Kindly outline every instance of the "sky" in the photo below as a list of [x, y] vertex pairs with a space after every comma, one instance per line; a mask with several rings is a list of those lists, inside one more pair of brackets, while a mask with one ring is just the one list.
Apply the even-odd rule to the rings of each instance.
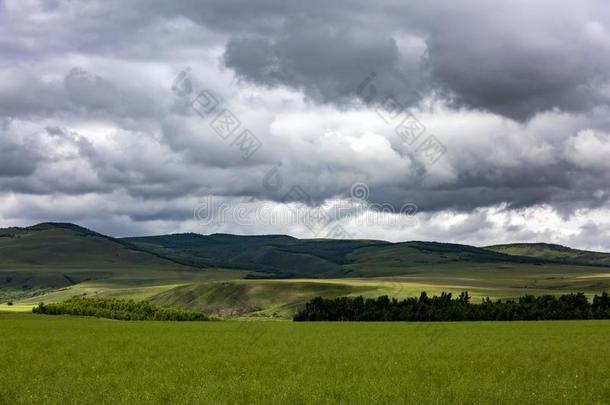
[[113, 236], [147, 235], [179, 232], [257, 234], [281, 233], [301, 237], [369, 238], [394, 241], [427, 240], [484, 245], [513, 242], [548, 242], [595, 250], [610, 251], [610, 10], [604, 0], [562, 1], [485, 0], [377, 1], [183, 1], [139, 0], [73, 1], [0, 0], [0, 226], [24, 226], [46, 221], [73, 222]]

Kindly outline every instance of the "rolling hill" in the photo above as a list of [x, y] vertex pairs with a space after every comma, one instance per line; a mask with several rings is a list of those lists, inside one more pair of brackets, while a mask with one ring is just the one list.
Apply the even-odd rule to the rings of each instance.
[[85, 281], [104, 279], [117, 274], [123, 276], [132, 272], [145, 272], [155, 270], [167, 271], [184, 269], [184, 266], [146, 251], [141, 250], [124, 242], [72, 224], [60, 223], [43, 223], [32, 227], [0, 229], [0, 296], [21, 296], [64, 287], [81, 283]]
[[378, 290], [375, 286], [361, 286], [348, 283], [322, 283], [314, 281], [296, 280], [228, 280], [202, 284], [190, 284], [177, 287], [152, 296], [148, 299], [155, 304], [205, 312], [210, 315], [224, 317], [237, 317], [247, 314], [263, 317], [276, 317], [280, 315], [289, 318], [296, 307], [306, 301], [322, 295], [335, 297], [356, 294], [362, 294], [372, 290]]
[[0, 230], [0, 267], [26, 267], [97, 268], [110, 270], [127, 266], [135, 268], [145, 268], [151, 266], [176, 266], [176, 264], [167, 259], [158, 256], [121, 241], [72, 224], [58, 223], [45, 223], [25, 228], [10, 228]]
[[190, 233], [147, 237], [127, 238], [123, 240], [141, 249], [150, 251], [184, 264], [199, 267], [220, 267], [245, 269], [259, 272], [253, 277], [338, 277], [345, 276], [347, 272], [342, 266], [351, 262], [347, 256], [358, 248], [388, 243], [377, 241], [343, 240], [325, 240], [321, 239], [303, 240], [283, 235], [241, 236], [224, 234], [201, 235]]
[[544, 243], [518, 243], [514, 244], [495, 245], [486, 247], [488, 250], [509, 255], [525, 256], [568, 263], [579, 264], [587, 264], [601, 266], [610, 266], [610, 253], [596, 252], [575, 249], [560, 245]]
[[332, 297], [350, 295], [409, 297], [425, 290], [432, 293], [469, 291], [475, 297], [510, 298], [526, 294], [555, 294], [578, 291], [590, 294], [610, 289], [609, 254], [576, 250], [555, 245], [533, 244], [504, 245], [481, 248], [466, 245], [417, 241], [398, 243], [370, 240], [299, 239], [283, 235], [242, 236], [225, 234], [200, 235], [192, 233], [116, 239], [69, 223], [43, 223], [32, 227], [0, 229], [0, 301], [14, 300], [25, 308], [40, 301], [50, 302], [61, 301], [75, 295], [99, 295], [150, 300], [155, 303], [203, 311], [222, 316], [240, 316], [288, 317], [297, 306], [315, 296]]
[[511, 263], [540, 264], [549, 262], [544, 258], [516, 256], [465, 245], [418, 241], [399, 243], [369, 240], [298, 239], [282, 235], [242, 236], [222, 234], [203, 235], [195, 234], [176, 234], [160, 236], [129, 238], [123, 240], [140, 248], [185, 264], [200, 267], [220, 267], [246, 269], [256, 272], [249, 277], [261, 278], [265, 277], [280, 278], [309, 277], [318, 278], [391, 276], [404, 274], [414, 267], [429, 266], [439, 266], [458, 263]]

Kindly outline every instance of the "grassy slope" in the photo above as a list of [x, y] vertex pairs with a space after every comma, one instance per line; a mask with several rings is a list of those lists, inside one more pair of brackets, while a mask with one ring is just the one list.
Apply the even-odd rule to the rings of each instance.
[[417, 295], [422, 291], [438, 295], [443, 291], [457, 294], [463, 291], [469, 291], [476, 302], [485, 297], [496, 299], [514, 298], [527, 294], [541, 295], [546, 294], [560, 294], [577, 291], [582, 291], [589, 295], [610, 290], [610, 274], [598, 274], [590, 271], [597, 268], [572, 266], [568, 269], [561, 265], [526, 266], [521, 264], [491, 268], [486, 264], [464, 266], [462, 262], [442, 267], [430, 266], [413, 267], [410, 274], [406, 276], [370, 278], [257, 280], [226, 280], [219, 282], [189, 284], [166, 290], [149, 298], [154, 302], [191, 309], [204, 310], [216, 315], [276, 316], [290, 318], [295, 308], [315, 296], [334, 297], [344, 295], [362, 295], [368, 297], [386, 295], [398, 298], [404, 298]]
[[364, 323], [218, 322], [196, 323], [146, 322], [124, 322], [99, 319], [0, 314], [0, 357], [4, 366], [0, 378], [0, 403], [193, 403], [292, 403], [296, 404], [333, 403], [368, 404], [373, 403], [460, 403], [473, 404], [606, 403], [610, 393], [610, 321], [439, 323]]
[[384, 242], [359, 240], [326, 240], [322, 239], [302, 240], [282, 235], [244, 236], [221, 234], [206, 235], [190, 234], [177, 234], [150, 237], [128, 238], [122, 239], [143, 249], [167, 256], [182, 263], [203, 267], [210, 266], [246, 269], [269, 273], [275, 277], [338, 277], [345, 276], [346, 272], [341, 266], [350, 262], [347, 256], [356, 249], [375, 244], [388, 244]]
[[406, 242], [401, 243], [378, 245], [356, 249], [347, 256], [349, 260], [348, 268], [351, 276], [363, 277], [372, 276], [386, 276], [407, 275], [423, 267], [436, 269], [447, 267], [454, 267], [463, 268], [484, 266], [490, 269], [503, 266], [517, 268], [521, 266], [528, 266], [546, 264], [544, 260], [524, 257], [511, 256], [466, 245], [450, 244], [430, 242]]
[[526, 256], [567, 262], [608, 266], [610, 266], [610, 253], [594, 252], [574, 249], [560, 245], [543, 243], [519, 243], [515, 244], [497, 245], [486, 247], [486, 249], [493, 251], [510, 255]]
[[455, 263], [524, 264], [536, 264], [545, 263], [544, 259], [513, 256], [465, 245], [425, 242], [390, 243], [381, 241], [361, 240], [296, 239], [290, 237], [273, 235], [265, 236], [254, 236], [179, 234], [153, 237], [129, 238], [125, 240], [138, 246], [188, 263], [197, 263], [202, 266], [233, 267], [270, 273], [273, 277], [318, 277], [323, 278], [346, 277], [372, 277], [408, 274], [409, 268], [430, 265], [442, 266]]
[[60, 225], [42, 224], [36, 227], [26, 228], [12, 228], [0, 230], [0, 268], [55, 268], [53, 267], [83, 269], [95, 268], [107, 270], [111, 270], [128, 266], [135, 268], [158, 267], [168, 267], [176, 268], [180, 266], [175, 263], [162, 259], [147, 252], [137, 250], [117, 240], [77, 227], [66, 227]]
[[184, 285], [160, 293], [150, 298], [151, 302], [161, 305], [201, 311], [215, 316], [228, 317], [238, 317], [245, 315], [252, 317], [285, 318], [291, 318], [297, 306], [301, 305], [317, 296], [334, 297], [358, 294], [365, 294], [369, 291], [378, 289], [377, 284], [361, 285], [340, 280], [331, 280], [327, 282], [311, 280], [236, 280], [199, 284]]
[[130, 279], [151, 279], [161, 275], [170, 278], [175, 274], [190, 270], [190, 268], [131, 247], [122, 242], [70, 224], [43, 224], [30, 228], [10, 228], [0, 230], [0, 299], [14, 299], [37, 295], [41, 293], [97, 280], [120, 280], [127, 283]]

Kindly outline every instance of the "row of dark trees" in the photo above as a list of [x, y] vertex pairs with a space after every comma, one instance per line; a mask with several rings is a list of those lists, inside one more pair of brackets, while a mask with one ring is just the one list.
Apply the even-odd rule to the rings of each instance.
[[439, 296], [430, 297], [423, 291], [419, 298], [408, 298], [401, 301], [384, 296], [373, 299], [365, 299], [361, 296], [357, 297], [341, 297], [333, 299], [315, 298], [306, 304], [304, 308], [295, 314], [294, 321], [501, 321], [524, 320], [563, 320], [586, 319], [610, 319], [610, 296], [605, 292], [594, 297], [591, 303], [583, 293], [554, 296], [549, 295], [539, 296], [526, 295], [516, 300], [494, 301], [487, 298], [478, 304], [471, 303], [467, 292], [463, 292], [457, 297], [453, 298], [451, 293], [443, 293]]
[[145, 301], [141, 301], [125, 300], [112, 298], [96, 297], [87, 298], [83, 297], [73, 297], [63, 302], [50, 304], [41, 303], [36, 307], [32, 308], [34, 313], [52, 315], [74, 315], [123, 320], [144, 320], [167, 321], [205, 321], [210, 319], [205, 314], [186, 310], [171, 308], [157, 306]]

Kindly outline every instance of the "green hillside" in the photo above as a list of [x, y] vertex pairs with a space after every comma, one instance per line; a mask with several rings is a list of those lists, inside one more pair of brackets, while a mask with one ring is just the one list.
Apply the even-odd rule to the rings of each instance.
[[550, 260], [573, 263], [603, 266], [610, 266], [610, 253], [596, 252], [573, 249], [562, 245], [542, 243], [519, 243], [515, 244], [495, 245], [486, 247], [488, 250], [509, 255], [527, 256], [532, 257]]
[[376, 276], [392, 276], [403, 275], [412, 273], [414, 268], [429, 267], [433, 268], [462, 266], [471, 267], [477, 267], [481, 264], [487, 264], [490, 269], [500, 264], [511, 265], [530, 265], [535, 264], [540, 265], [548, 262], [542, 259], [508, 255], [465, 245], [431, 242], [424, 242], [417, 241], [409, 242], [377, 245], [359, 248], [348, 254], [350, 275], [359, 277]]
[[314, 239], [302, 240], [283, 235], [241, 236], [222, 234], [205, 235], [193, 234], [176, 234], [160, 236], [127, 238], [123, 240], [140, 248], [164, 256], [181, 263], [199, 267], [218, 267], [246, 269], [261, 273], [256, 277], [345, 277], [349, 272], [341, 266], [352, 263], [348, 256], [356, 249], [373, 245], [387, 245], [387, 242], [358, 240], [336, 240]]
[[321, 283], [303, 280], [286, 282], [275, 280], [234, 280], [180, 286], [153, 296], [149, 300], [153, 303], [163, 306], [168, 306], [204, 312], [210, 315], [225, 317], [236, 317], [247, 314], [262, 317], [291, 317], [297, 305], [301, 305], [308, 300], [317, 296], [334, 297], [356, 294], [361, 294], [376, 288], [371, 286], [343, 283]]
[[347, 277], [374, 277], [406, 274], [409, 268], [424, 265], [444, 265], [456, 263], [546, 263], [545, 259], [539, 258], [518, 257], [475, 247], [464, 245], [429, 242], [416, 242], [394, 243], [370, 240], [299, 239], [280, 235], [256, 236], [241, 236], [217, 234], [207, 236], [195, 234], [177, 234], [175, 235], [129, 238], [123, 240], [141, 248], [183, 263], [203, 267], [207, 266], [247, 269], [261, 273], [253, 277], [293, 278], [298, 277], [319, 277], [324, 278]]
[[0, 268], [23, 267], [29, 267], [96, 268], [110, 270], [127, 266], [144, 268], [151, 266], [176, 266], [176, 264], [145, 251], [140, 250], [123, 242], [71, 224], [60, 224], [46, 223], [27, 228], [10, 228], [0, 230]]
[[225, 267], [239, 267], [239, 256], [248, 251], [269, 245], [281, 245], [289, 243], [296, 239], [282, 235], [256, 236], [242, 236], [222, 234], [204, 235], [188, 233], [184, 234], [178, 234], [144, 237], [123, 238], [123, 241], [148, 251], [160, 254], [182, 263], [199, 267], [209, 267], [221, 264]]
[[170, 272], [187, 268], [184, 266], [129, 245], [122, 241], [111, 238], [72, 224], [54, 223], [45, 223], [26, 228], [12, 228], [0, 229], [0, 298], [21, 297], [81, 283], [86, 281], [105, 279], [116, 275], [125, 276], [131, 273], [143, 273], [158, 270]]

